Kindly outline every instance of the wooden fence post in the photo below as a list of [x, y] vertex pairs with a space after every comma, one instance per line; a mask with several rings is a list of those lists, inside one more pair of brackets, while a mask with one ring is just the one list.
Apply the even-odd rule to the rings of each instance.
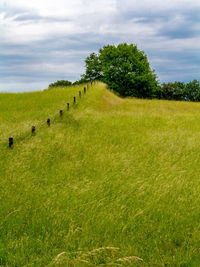
[[9, 137], [9, 147], [12, 148], [13, 148], [13, 137]]
[[47, 124], [50, 128], [50, 118], [48, 118], [47, 120]]
[[35, 126], [32, 126], [31, 130], [32, 134], [33, 137], [35, 134], [35, 129], [36, 131]]
[[67, 103], [67, 111], [69, 111], [69, 103]]
[[74, 95], [74, 105], [76, 102], [76, 97]]
[[86, 87], [84, 87], [84, 95], [86, 92]]

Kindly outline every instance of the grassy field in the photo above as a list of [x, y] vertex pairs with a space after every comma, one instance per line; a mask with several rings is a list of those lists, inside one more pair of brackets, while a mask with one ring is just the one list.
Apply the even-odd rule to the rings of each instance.
[[[92, 86], [82, 98], [66, 112], [66, 102], [72, 103], [73, 98], [83, 87], [73, 87], [20, 94], [0, 94], [0, 266], [147, 266], [200, 266], [200, 103], [129, 99], [121, 99], [107, 90], [104, 84], [99, 83]], [[14, 136], [14, 149], [8, 149], [8, 136]], [[30, 136], [31, 125], [36, 125], [36, 136]], [[46, 126], [46, 118], [51, 117], [51, 127]], [[59, 116], [59, 109], [65, 109], [62, 120]]]

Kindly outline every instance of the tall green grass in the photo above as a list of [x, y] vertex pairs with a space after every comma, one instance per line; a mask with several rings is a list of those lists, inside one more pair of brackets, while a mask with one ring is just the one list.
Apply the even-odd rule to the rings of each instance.
[[[43, 92], [20, 94], [0, 94], [0, 255], [0, 266], [200, 266], [200, 176], [199, 172], [200, 160], [200, 104], [196, 103], [150, 100], [122, 99], [109, 92], [104, 84], [98, 83], [87, 92], [68, 113], [65, 108], [63, 119], [59, 118], [59, 111], [84, 87], [72, 87], [63, 89], [47, 90]], [[11, 134], [15, 138], [13, 150], [8, 148], [8, 138]], [[52, 118], [52, 124], [49, 129], [45, 124], [47, 116]], [[36, 124], [36, 136], [31, 136], [30, 128]]]

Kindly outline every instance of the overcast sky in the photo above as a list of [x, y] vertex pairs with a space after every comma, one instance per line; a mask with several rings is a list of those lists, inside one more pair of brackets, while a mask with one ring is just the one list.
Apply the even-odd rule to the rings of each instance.
[[200, 0], [75, 0], [0, 0], [0, 91], [27, 91], [47, 88], [49, 83], [62, 79], [74, 81], [80, 78], [80, 74], [84, 73], [84, 59], [92, 52], [97, 52], [100, 47], [109, 44], [117, 44], [123, 42], [137, 44], [138, 48], [145, 51], [152, 67], [156, 72], [161, 82], [176, 81], [189, 81], [195, 79], [200, 80]]

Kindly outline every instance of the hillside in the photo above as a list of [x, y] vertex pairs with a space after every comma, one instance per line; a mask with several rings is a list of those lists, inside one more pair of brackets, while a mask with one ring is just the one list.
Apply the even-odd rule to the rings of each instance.
[[[86, 94], [78, 97], [79, 90], [83, 90], [83, 86], [53, 89], [40, 92], [17, 94], [0, 94], [0, 266], [198, 266], [200, 259], [199, 249], [200, 241], [199, 229], [200, 225], [200, 176], [199, 172], [200, 160], [200, 103], [195, 103], [153, 100], [122, 99], [113, 94], [101, 82], [89, 88]], [[13, 150], [8, 148], [8, 136], [13, 136], [14, 142]], [[36, 125], [36, 136], [31, 136], [31, 125]], [[51, 118], [51, 126], [47, 128], [46, 121], [47, 117]], [[58, 117], [60, 108], [64, 110], [63, 118]], [[77, 95], [77, 103], [72, 105], [73, 95]], [[70, 102], [70, 112], [66, 108], [66, 102]]]

